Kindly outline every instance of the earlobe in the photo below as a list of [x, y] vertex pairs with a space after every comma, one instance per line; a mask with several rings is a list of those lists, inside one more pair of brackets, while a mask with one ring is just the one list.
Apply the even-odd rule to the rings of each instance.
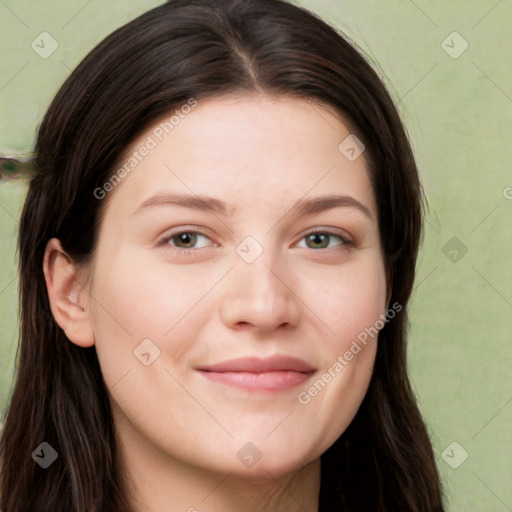
[[81, 274], [80, 269], [64, 251], [59, 240], [54, 238], [48, 241], [45, 251], [43, 263], [43, 268], [50, 305], [52, 313], [57, 323], [64, 331], [68, 339], [73, 343], [82, 347], [89, 347], [94, 345], [94, 338], [90, 316], [90, 295], [80, 281]]

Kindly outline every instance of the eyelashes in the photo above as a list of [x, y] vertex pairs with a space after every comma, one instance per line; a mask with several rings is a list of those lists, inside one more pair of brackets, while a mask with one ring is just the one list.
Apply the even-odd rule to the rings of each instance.
[[[201, 249], [212, 247], [217, 245], [206, 234], [190, 229], [186, 229], [165, 236], [157, 242], [157, 246], [164, 247], [171, 251], [185, 254], [196, 253]], [[316, 229], [303, 236], [295, 246], [308, 249], [315, 251], [323, 251], [327, 250], [352, 248], [356, 246], [355, 242], [348, 237], [339, 233], [326, 229]]]
[[[167, 237], [164, 242], [168, 244], [174, 240], [179, 240], [179, 243], [189, 244], [194, 243], [192, 244], [197, 244], [197, 242], [200, 237], [210, 240], [207, 236], [198, 232], [192, 231], [183, 231], [176, 234]], [[196, 247], [181, 247], [177, 246], [178, 248], [188, 250], [195, 249], [199, 249]]]
[[355, 245], [354, 242], [347, 237], [327, 230], [316, 230], [305, 235], [301, 240], [306, 240], [306, 248], [315, 249], [315, 250], [322, 249], [327, 249], [330, 247], [313, 247], [307, 246], [308, 242], [313, 242], [313, 244], [319, 243], [321, 244], [323, 242], [318, 242], [318, 240], [326, 241], [330, 242], [333, 238], [342, 241], [333, 247], [338, 247], [343, 246], [352, 247]]

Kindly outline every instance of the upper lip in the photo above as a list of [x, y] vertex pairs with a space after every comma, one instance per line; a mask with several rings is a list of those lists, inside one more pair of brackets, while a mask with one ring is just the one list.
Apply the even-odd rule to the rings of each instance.
[[269, 357], [247, 357], [224, 361], [212, 365], [197, 367], [198, 370], [214, 372], [242, 372], [263, 373], [273, 371], [292, 371], [304, 373], [310, 373], [316, 369], [304, 360], [290, 356], [280, 355]]

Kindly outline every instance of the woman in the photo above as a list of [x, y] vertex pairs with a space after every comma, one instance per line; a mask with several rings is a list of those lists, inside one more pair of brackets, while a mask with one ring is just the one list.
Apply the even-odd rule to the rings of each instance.
[[406, 371], [407, 304], [411, 293], [422, 224], [422, 191], [408, 139], [389, 94], [367, 62], [343, 37], [311, 13], [280, 0], [175, 0], [152, 10], [112, 33], [89, 54], [61, 87], [40, 126], [35, 149], [38, 171], [30, 186], [20, 223], [21, 342], [17, 377], [2, 436], [1, 510], [5, 511], [195, 511], [426, 511], [443, 510], [439, 479], [428, 435], [413, 395]]

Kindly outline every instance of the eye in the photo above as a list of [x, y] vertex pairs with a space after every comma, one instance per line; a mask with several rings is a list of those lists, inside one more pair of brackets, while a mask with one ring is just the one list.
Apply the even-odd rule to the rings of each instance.
[[[343, 246], [347, 246], [351, 247], [355, 245], [351, 240], [344, 236], [327, 231], [315, 231], [305, 236], [301, 241], [304, 240], [306, 248], [315, 249], [328, 249]], [[297, 244], [298, 247], [304, 247], [304, 245]]]
[[211, 241], [207, 236], [193, 231], [184, 231], [168, 236], [160, 242], [163, 244], [170, 245], [175, 248], [184, 250], [197, 249], [209, 246], [209, 244], [203, 241]]
[[[168, 235], [159, 241], [158, 245], [163, 246], [184, 252], [191, 251], [211, 246], [213, 241], [207, 236], [196, 231], [188, 230]], [[352, 247], [356, 244], [345, 236], [328, 231], [324, 231], [317, 230], [306, 235], [297, 246], [312, 249], [333, 249], [339, 247]]]

